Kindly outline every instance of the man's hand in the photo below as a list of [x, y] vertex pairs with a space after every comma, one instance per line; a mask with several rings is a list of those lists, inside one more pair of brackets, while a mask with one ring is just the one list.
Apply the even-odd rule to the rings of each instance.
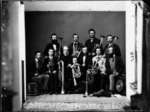
[[38, 73], [35, 73], [34, 76], [38, 76]]
[[112, 73], [117, 76], [120, 74], [117, 72]]
[[46, 68], [49, 68], [49, 64], [45, 65], [48, 67]]
[[67, 64], [69, 65], [67, 66], [71, 68], [73, 66], [71, 64]]
[[96, 54], [93, 52], [92, 55], [93, 56]]
[[55, 71], [54, 69], [53, 74], [56, 74], [56, 70]]
[[85, 64], [82, 64], [83, 67], [85, 67]]

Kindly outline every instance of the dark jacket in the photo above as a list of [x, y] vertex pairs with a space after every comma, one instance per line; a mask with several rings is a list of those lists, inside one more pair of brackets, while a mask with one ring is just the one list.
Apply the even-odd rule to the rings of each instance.
[[[125, 67], [122, 60], [120, 56], [116, 56], [116, 60], [115, 58], [116, 62], [115, 63], [116, 71], [120, 74], [126, 73], [125, 72]], [[113, 70], [112, 69], [109, 61], [110, 57], [111, 57], [113, 56], [108, 56], [107, 54], [106, 59], [106, 64], [107, 72], [108, 74], [112, 74], [113, 72]]]
[[92, 63], [91, 57], [87, 54], [89, 53], [83, 54], [85, 53], [81, 52], [78, 58], [78, 62], [82, 67], [83, 61], [83, 56], [86, 56], [85, 65], [85, 67], [86, 69], [91, 67]]
[[66, 81], [70, 79], [71, 77], [72, 79], [71, 71], [70, 67], [68, 65], [72, 63], [72, 57], [70, 55], [64, 56], [62, 53], [60, 60], [62, 60], [64, 63], [64, 73], [65, 79]]
[[48, 55], [48, 51], [49, 49], [53, 49], [54, 51], [53, 44], [57, 45], [56, 46], [57, 51], [55, 52], [58, 52], [60, 48], [59, 49], [60, 46], [58, 42], [56, 40], [55, 42], [51, 41], [46, 45], [46, 46], [44, 50], [44, 55], [47, 56]]
[[[91, 53], [95, 52], [97, 45], [101, 44], [100, 43], [100, 40], [96, 38], [95, 37], [92, 43], [91, 40], [91, 39], [86, 40], [85, 45], [86, 46], [87, 46], [89, 54], [90, 53]], [[102, 50], [103, 49], [102, 46], [103, 45], [99, 46]]]
[[[44, 73], [48, 73], [49, 69], [52, 73], [54, 70], [58, 71], [58, 67], [57, 58], [53, 57], [53, 59], [51, 60], [47, 57], [44, 59], [43, 68]], [[47, 66], [48, 64], [49, 66], [50, 67]]]
[[109, 44], [106, 45], [104, 49], [106, 53], [107, 48], [112, 47], [113, 47], [113, 50], [115, 51], [113, 51], [116, 56], [121, 56], [121, 54], [120, 47], [116, 44], [114, 43], [110, 46], [108, 46]]
[[[42, 57], [38, 62], [38, 63], [34, 60], [36, 59], [33, 60], [30, 66], [30, 73], [29, 80], [33, 80], [31, 79], [33, 78], [35, 73], [42, 74], [43, 72], [43, 62]], [[37, 64], [36, 65], [36, 63], [37, 63]]]
[[[73, 46], [74, 42], [72, 42], [69, 46], [69, 54], [72, 55], [73, 53]], [[82, 43], [78, 42], [77, 42], [76, 46], [77, 44], [77, 50], [80, 51], [82, 47]]]
[[69, 55], [66, 56], [62, 54], [60, 58], [60, 61], [61, 59], [64, 63], [64, 68], [67, 68], [68, 64], [71, 64], [72, 62], [72, 57]]

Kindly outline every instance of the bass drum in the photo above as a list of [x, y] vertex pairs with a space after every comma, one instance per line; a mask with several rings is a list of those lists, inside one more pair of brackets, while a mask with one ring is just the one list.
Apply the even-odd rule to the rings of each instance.
[[125, 77], [123, 76], [119, 76], [121, 77], [117, 77], [115, 85], [115, 88], [116, 92], [120, 94], [125, 95], [125, 87], [126, 89], [125, 84]]

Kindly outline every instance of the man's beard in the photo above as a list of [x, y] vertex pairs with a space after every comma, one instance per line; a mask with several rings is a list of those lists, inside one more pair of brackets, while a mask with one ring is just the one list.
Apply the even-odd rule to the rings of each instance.
[[57, 40], [52, 40], [52, 43], [56, 44], [57, 42]]
[[95, 38], [95, 35], [91, 36], [89, 37], [91, 38]]
[[78, 40], [74, 40], [75, 43], [78, 43]]
[[112, 58], [114, 54], [112, 53], [111, 53], [107, 55], [109, 56], [107, 57]]
[[115, 53], [108, 53], [107, 56], [108, 58], [112, 58], [114, 54]]

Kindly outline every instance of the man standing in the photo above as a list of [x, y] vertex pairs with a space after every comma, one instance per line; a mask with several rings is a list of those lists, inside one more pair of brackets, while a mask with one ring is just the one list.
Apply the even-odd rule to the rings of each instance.
[[93, 57], [95, 55], [95, 51], [97, 47], [99, 47], [102, 49], [102, 43], [100, 47], [100, 44], [100, 40], [95, 37], [96, 31], [93, 29], [89, 29], [88, 31], [89, 35], [89, 39], [85, 42], [85, 46], [87, 46], [88, 50], [90, 56]]
[[60, 46], [57, 40], [57, 36], [56, 33], [52, 33], [50, 37], [50, 41], [46, 46], [44, 50], [44, 55], [47, 56], [48, 55], [48, 51], [49, 49], [53, 49], [55, 57], [56, 56], [60, 55], [59, 54], [60, 47], [59, 49]]
[[121, 56], [121, 54], [120, 47], [116, 44], [112, 41], [114, 41], [114, 37], [112, 35], [109, 35], [105, 38], [107, 38], [108, 45], [107, 43], [104, 49], [105, 51], [106, 52], [109, 47], [113, 47], [113, 51], [116, 56]]
[[75, 33], [73, 35], [73, 41], [69, 46], [69, 52], [71, 56], [74, 56], [78, 57], [81, 50], [82, 45], [83, 44], [79, 42], [79, 35]]

